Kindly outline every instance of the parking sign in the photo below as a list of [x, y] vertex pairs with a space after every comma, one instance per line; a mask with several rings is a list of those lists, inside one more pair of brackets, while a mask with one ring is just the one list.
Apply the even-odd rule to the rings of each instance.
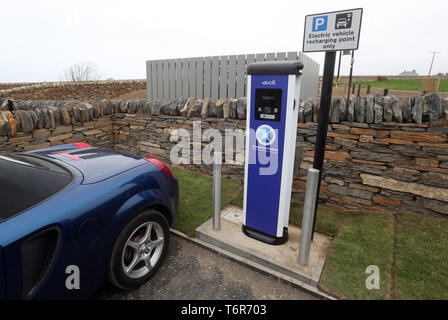
[[313, 32], [321, 31], [325, 31], [327, 29], [328, 17], [329, 16], [319, 16], [313, 18]]
[[303, 52], [341, 51], [342, 50], [356, 50], [358, 49], [361, 26], [363, 9], [359, 8], [355, 9], [320, 14], [308, 15], [305, 19], [305, 28], [303, 44]]

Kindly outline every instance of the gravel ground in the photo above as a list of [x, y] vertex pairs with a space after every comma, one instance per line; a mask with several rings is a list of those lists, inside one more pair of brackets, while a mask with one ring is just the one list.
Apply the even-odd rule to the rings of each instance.
[[172, 235], [168, 254], [164, 263], [155, 276], [143, 286], [133, 291], [122, 291], [107, 283], [94, 297], [94, 299], [135, 300], [144, 300], [149, 299], [154, 300], [177, 299], [181, 300], [185, 299], [198, 300], [208, 299], [217, 300], [231, 300], [236, 299], [245, 300], [260, 299], [303, 300], [313, 300], [317, 298], [297, 288], [291, 286], [239, 264], [177, 236]]

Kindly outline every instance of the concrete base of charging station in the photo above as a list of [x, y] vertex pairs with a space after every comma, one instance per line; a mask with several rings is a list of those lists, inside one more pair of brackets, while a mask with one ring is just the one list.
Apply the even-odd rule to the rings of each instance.
[[195, 237], [214, 246], [255, 263], [275, 271], [275, 272], [296, 280], [309, 286], [317, 288], [331, 242], [331, 237], [321, 234], [315, 233], [314, 240], [311, 245], [309, 263], [306, 267], [298, 264], [298, 258], [301, 228], [290, 225], [288, 229], [289, 235], [288, 243], [278, 246], [269, 245], [248, 237], [242, 233], [242, 223], [243, 213], [241, 208], [231, 206], [224, 209], [221, 214], [221, 226], [220, 230], [213, 230], [211, 218], [195, 230]]

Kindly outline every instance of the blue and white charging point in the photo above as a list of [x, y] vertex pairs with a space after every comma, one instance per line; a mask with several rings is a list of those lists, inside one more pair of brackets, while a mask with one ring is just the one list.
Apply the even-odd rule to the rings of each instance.
[[243, 232], [248, 236], [269, 244], [278, 245], [285, 243], [288, 239], [288, 227], [296, 145], [298, 114], [300, 99], [300, 88], [302, 63], [298, 61], [283, 61], [279, 62], [262, 62], [250, 64], [247, 70], [247, 116], [245, 167], [244, 203]]

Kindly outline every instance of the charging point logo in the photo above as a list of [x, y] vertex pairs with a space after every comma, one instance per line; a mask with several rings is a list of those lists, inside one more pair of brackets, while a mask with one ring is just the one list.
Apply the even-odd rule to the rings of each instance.
[[319, 16], [313, 18], [312, 32], [316, 32], [325, 31], [327, 30], [328, 18], [328, 16]]
[[256, 138], [259, 143], [264, 146], [268, 146], [272, 145], [275, 142], [276, 138], [276, 134], [275, 130], [271, 127], [267, 125], [261, 125], [256, 131]]

